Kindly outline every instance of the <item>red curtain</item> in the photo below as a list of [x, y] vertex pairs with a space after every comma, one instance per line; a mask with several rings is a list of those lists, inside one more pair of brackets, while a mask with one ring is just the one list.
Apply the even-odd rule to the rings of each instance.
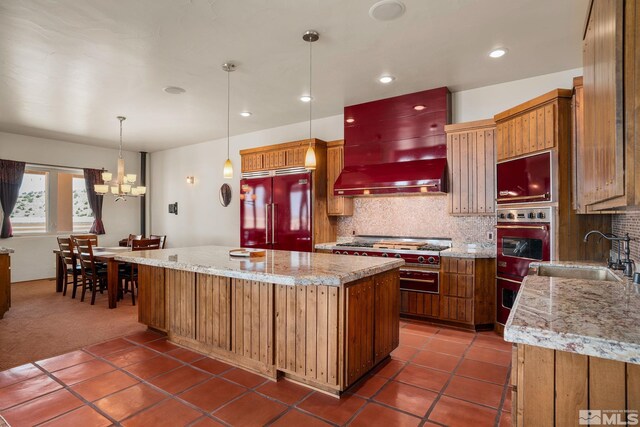
[[84, 175], [86, 190], [88, 201], [94, 217], [94, 221], [90, 230], [90, 233], [97, 234], [105, 234], [105, 231], [102, 219], [103, 195], [98, 194], [95, 192], [94, 185], [99, 184], [103, 184], [102, 175], [102, 170], [92, 169], [84, 169]]
[[8, 238], [13, 236], [10, 216], [17, 202], [19, 192], [23, 179], [26, 163], [8, 160], [0, 160], [0, 202], [3, 212], [3, 221], [0, 234], [0, 238]]

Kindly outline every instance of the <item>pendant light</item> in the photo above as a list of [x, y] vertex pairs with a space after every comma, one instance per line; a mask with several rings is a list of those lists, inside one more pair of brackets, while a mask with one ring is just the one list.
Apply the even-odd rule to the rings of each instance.
[[225, 179], [233, 179], [233, 167], [232, 163], [230, 159], [229, 151], [230, 145], [230, 73], [234, 71], [236, 67], [235, 64], [229, 62], [222, 65], [222, 69], [227, 73], [227, 158], [224, 164], [223, 175]]
[[126, 174], [124, 159], [122, 153], [123, 140], [122, 135], [123, 122], [127, 118], [123, 116], [116, 116], [120, 123], [120, 132], [119, 151], [117, 165], [117, 176], [113, 180], [113, 174], [107, 171], [103, 171], [101, 175], [104, 184], [97, 184], [93, 186], [96, 193], [102, 195], [107, 194], [111, 189], [111, 193], [116, 196], [116, 201], [121, 200], [126, 200], [126, 196], [143, 196], [146, 192], [146, 186], [133, 186], [137, 178], [137, 174]]
[[319, 39], [319, 32], [312, 30], [308, 30], [303, 35], [303, 40], [309, 43], [309, 119], [309, 145], [306, 152], [304, 165], [307, 170], [315, 170], [317, 165], [316, 154], [311, 142], [312, 138], [312, 105], [313, 101], [312, 94], [312, 44]]

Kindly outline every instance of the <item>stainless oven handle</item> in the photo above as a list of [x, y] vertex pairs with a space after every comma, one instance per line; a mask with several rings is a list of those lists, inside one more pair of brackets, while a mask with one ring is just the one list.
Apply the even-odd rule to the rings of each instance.
[[522, 283], [515, 280], [503, 278], [497, 278], [497, 280], [501, 280], [506, 281], [511, 283], [515, 283], [520, 285]]
[[499, 202], [506, 201], [516, 201], [520, 200], [537, 199], [542, 198], [544, 199], [549, 198], [549, 193], [545, 193], [540, 195], [524, 196], [518, 196], [510, 197], [498, 198], [495, 200]]
[[500, 229], [532, 229], [547, 230], [548, 226], [544, 226], [518, 225], [507, 225], [509, 226], [503, 225], [496, 225], [495, 228]]
[[432, 274], [439, 275], [439, 271], [437, 269], [436, 271], [423, 269], [414, 269], [401, 267], [400, 270], [402, 272], [414, 272], [426, 274]]
[[402, 278], [399, 280], [404, 281], [413, 282], [430, 283], [435, 283], [435, 280], [414, 279], [412, 279]]

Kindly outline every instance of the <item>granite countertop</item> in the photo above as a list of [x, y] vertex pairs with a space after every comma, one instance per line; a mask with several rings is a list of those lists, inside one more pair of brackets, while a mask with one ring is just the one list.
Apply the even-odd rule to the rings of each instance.
[[[616, 271], [612, 271], [620, 281], [603, 281], [549, 277], [530, 275], [524, 279], [509, 318], [505, 327], [504, 337], [507, 342], [519, 343], [631, 363], [640, 364], [640, 287]], [[542, 265], [552, 265], [570, 268], [607, 268], [601, 264], [591, 264], [564, 262], [549, 262], [545, 263], [531, 263], [532, 268]]]
[[491, 244], [464, 244], [460, 245], [455, 245], [449, 249], [440, 252], [440, 256], [445, 257], [468, 258], [496, 258], [496, 246]]
[[7, 254], [14, 253], [14, 249], [4, 247], [0, 247], [0, 254]]
[[339, 286], [349, 282], [397, 268], [404, 264], [403, 260], [369, 257], [341, 257], [330, 254], [267, 250], [266, 257], [252, 258], [231, 257], [228, 251], [238, 248], [215, 246], [204, 246], [200, 247], [181, 248], [133, 252], [118, 254], [114, 259], [121, 261], [207, 274], [287, 285], [320, 285]]

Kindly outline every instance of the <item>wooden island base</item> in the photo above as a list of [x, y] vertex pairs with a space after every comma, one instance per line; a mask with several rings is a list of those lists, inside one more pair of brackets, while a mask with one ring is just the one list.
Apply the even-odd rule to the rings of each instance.
[[139, 264], [139, 322], [167, 333], [169, 340], [183, 346], [274, 379], [284, 376], [301, 383], [338, 396], [385, 358], [399, 345], [399, 269], [394, 269], [339, 286], [313, 285], [283, 285], [203, 274]]

